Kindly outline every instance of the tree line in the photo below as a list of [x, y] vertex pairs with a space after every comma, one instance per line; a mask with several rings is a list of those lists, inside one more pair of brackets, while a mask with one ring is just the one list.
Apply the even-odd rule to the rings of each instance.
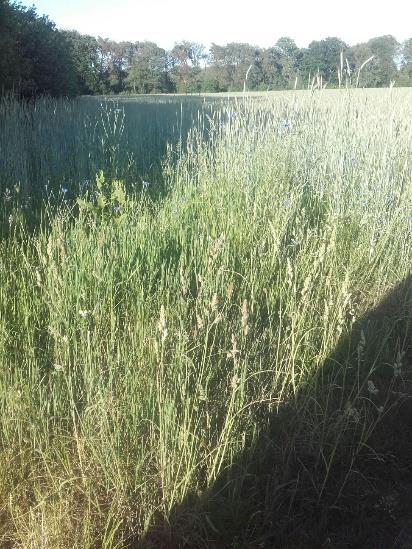
[[349, 84], [365, 87], [385, 87], [394, 82], [398, 85], [412, 86], [412, 38], [401, 44], [391, 35], [372, 38], [367, 42], [350, 46], [335, 36], [312, 42], [305, 48], [298, 48], [293, 38], [281, 37], [272, 47], [262, 48], [245, 43], [212, 44], [208, 50], [202, 44], [185, 41], [175, 44], [171, 50], [164, 49], [152, 42], [120, 42], [81, 34], [77, 31], [59, 30], [47, 16], [39, 16], [34, 7], [28, 8], [11, 0], [0, 0], [0, 93], [15, 93], [23, 97], [30, 97], [42, 94], [61, 96], [131, 93], [135, 94], [220, 92], [248, 90], [276, 90], [307, 87], [315, 79], [330, 87]]

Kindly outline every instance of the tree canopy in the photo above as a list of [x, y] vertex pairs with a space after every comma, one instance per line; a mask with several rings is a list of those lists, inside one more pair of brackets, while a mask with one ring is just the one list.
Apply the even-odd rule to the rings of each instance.
[[83, 35], [76, 31], [60, 30], [45, 16], [39, 16], [34, 8], [27, 8], [13, 0], [0, 0], [0, 93], [15, 93], [24, 98], [44, 94], [55, 96], [131, 93], [139, 94], [176, 92], [181, 93], [210, 92], [252, 90], [270, 90], [308, 87], [313, 79], [321, 78], [324, 85], [334, 87], [346, 82], [365, 87], [384, 87], [394, 82], [400, 85], [412, 85], [412, 37], [400, 45], [391, 34], [372, 38], [367, 42], [350, 46], [337, 37], [328, 37], [310, 43], [307, 48], [299, 48], [291, 37], [281, 37], [268, 49], [245, 43], [212, 44], [208, 52], [202, 44], [187, 41], [177, 42], [169, 52], [152, 42], [116, 42], [107, 38]]

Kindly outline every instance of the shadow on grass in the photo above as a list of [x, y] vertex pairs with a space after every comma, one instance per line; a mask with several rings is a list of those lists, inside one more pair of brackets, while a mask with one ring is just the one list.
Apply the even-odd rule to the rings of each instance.
[[269, 418], [257, 439], [249, 443], [247, 447], [203, 494], [189, 494], [181, 504], [172, 509], [167, 521], [160, 520], [152, 526], [143, 538], [129, 543], [132, 548], [216, 548], [355, 548], [398, 549], [412, 547], [412, 325], [412, 277], [409, 276], [353, 326], [350, 333], [341, 338], [334, 351], [314, 378], [294, 399]]

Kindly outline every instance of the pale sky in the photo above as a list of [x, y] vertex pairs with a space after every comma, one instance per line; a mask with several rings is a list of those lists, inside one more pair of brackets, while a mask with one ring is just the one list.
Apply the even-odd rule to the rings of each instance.
[[223, 44], [230, 42], [245, 42], [264, 47], [272, 46], [280, 36], [289, 36], [294, 39], [299, 47], [306, 47], [311, 40], [318, 40], [328, 36], [337, 36], [351, 45], [385, 34], [393, 34], [400, 42], [412, 36], [412, 0], [347, 0], [340, 2], [333, 0], [251, 0], [209, 0], [201, 2], [189, 0], [25, 0], [25, 5], [34, 5], [40, 15], [46, 14], [61, 28], [75, 29], [82, 33], [105, 37], [118, 41], [124, 40], [137, 41], [150, 40], [165, 48], [171, 48], [176, 41], [187, 40], [196, 41], [208, 45], [212, 42]]

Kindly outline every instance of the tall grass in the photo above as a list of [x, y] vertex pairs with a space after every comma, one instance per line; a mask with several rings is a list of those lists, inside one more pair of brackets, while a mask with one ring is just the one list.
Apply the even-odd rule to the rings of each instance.
[[[0, 107], [4, 233], [0, 243], [0, 538], [4, 545], [27, 548], [120, 547], [140, 543], [144, 546], [231, 547], [286, 546], [287, 529], [313, 507], [334, 504], [338, 509], [361, 474], [371, 484], [367, 470], [359, 470], [366, 452], [385, 461], [393, 449], [383, 451], [373, 443], [374, 434], [408, 395], [408, 332], [410, 308], [398, 306], [379, 323], [361, 323], [366, 314], [409, 275], [412, 256], [412, 164], [411, 91], [391, 89], [379, 92], [353, 91], [277, 94], [257, 99], [251, 97], [211, 109], [204, 122], [200, 114], [186, 140], [171, 144], [161, 163], [162, 193], [156, 194], [154, 177], [150, 187], [121, 185], [113, 180], [137, 181], [147, 177], [145, 167], [129, 172], [130, 151], [139, 150], [143, 161], [152, 154], [153, 142], [167, 135], [167, 122], [158, 116], [147, 134], [131, 102], [119, 113], [88, 104], [45, 101], [33, 108], [6, 101]], [[79, 204], [60, 195], [57, 213], [53, 203], [46, 203], [37, 229], [30, 230], [14, 187], [19, 182], [29, 196], [52, 179], [57, 190], [70, 178], [70, 198], [83, 197]], [[81, 188], [81, 181], [94, 178], [99, 169], [105, 171], [105, 182]]]

